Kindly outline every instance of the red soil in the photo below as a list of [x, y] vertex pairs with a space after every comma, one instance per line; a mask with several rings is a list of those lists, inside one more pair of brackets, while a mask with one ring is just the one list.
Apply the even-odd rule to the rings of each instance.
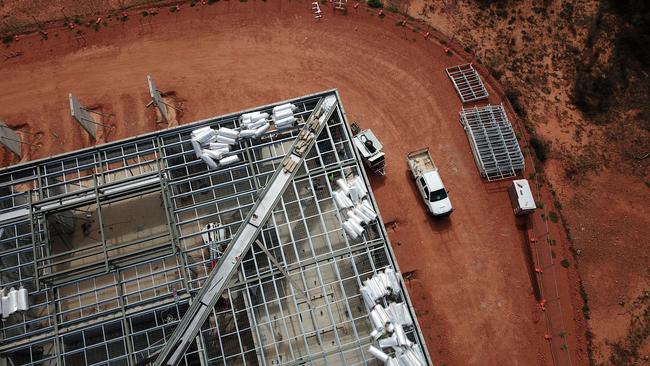
[[[458, 115], [461, 105], [443, 68], [464, 62], [460, 57], [444, 55], [442, 49], [415, 33], [360, 7], [344, 16], [332, 14], [330, 6], [325, 6], [325, 19], [315, 22], [308, 2], [272, 1], [264, 2], [221, 2], [211, 6], [188, 8], [173, 14], [164, 9], [155, 17], [132, 16], [128, 22], [110, 21], [100, 32], [86, 31], [84, 48], [68, 29], [51, 30], [47, 42], [37, 36], [25, 37], [6, 51], [23, 51], [23, 55], [0, 64], [0, 98], [3, 106], [0, 119], [31, 133], [40, 133], [41, 147], [31, 149], [24, 159], [34, 159], [92, 145], [90, 139], [69, 117], [67, 92], [74, 92], [82, 103], [100, 105], [103, 113], [113, 113], [105, 141], [112, 141], [161, 128], [153, 112], [144, 108], [148, 101], [145, 76], [151, 73], [162, 91], [174, 91], [185, 109], [178, 119], [180, 124], [330, 88], [338, 88], [349, 119], [372, 129], [386, 146], [388, 170], [386, 178], [371, 177], [384, 221], [395, 219], [399, 224], [388, 232], [402, 272], [418, 271], [408, 286], [430, 353], [436, 364], [537, 365], [551, 364], [542, 313], [534, 299], [523, 249], [525, 235], [517, 228], [503, 184], [485, 184], [479, 177]], [[456, 211], [449, 219], [437, 220], [428, 217], [409, 176], [405, 161], [406, 152], [428, 146], [450, 191]], [[569, 344], [574, 345], [574, 331], [569, 323]], [[4, 165], [17, 162], [4, 153]], [[570, 287], [565, 274], [559, 278], [565, 288]]]

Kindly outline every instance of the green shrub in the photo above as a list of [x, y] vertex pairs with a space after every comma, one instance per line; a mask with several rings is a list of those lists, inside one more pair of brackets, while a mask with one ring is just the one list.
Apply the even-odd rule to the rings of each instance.
[[560, 263], [563, 268], [568, 268], [570, 266], [570, 262], [566, 259], [563, 259]]
[[549, 151], [550, 153], [550, 148], [547, 142], [536, 136], [530, 138], [530, 143], [539, 161], [544, 162], [548, 159]]
[[2, 43], [5, 44], [11, 44], [9, 43], [13, 42], [13, 36], [11, 35], [7, 35], [2, 38]]
[[367, 0], [367, 3], [369, 7], [374, 8], [383, 8], [384, 6], [384, 4], [379, 0]]

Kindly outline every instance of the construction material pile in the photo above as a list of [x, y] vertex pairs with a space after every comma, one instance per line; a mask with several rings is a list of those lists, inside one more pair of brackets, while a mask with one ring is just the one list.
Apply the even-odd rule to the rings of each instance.
[[290, 103], [280, 105], [273, 108], [273, 120], [276, 127], [278, 131], [286, 130], [294, 127], [297, 120], [293, 113], [297, 110], [297, 107]]
[[28, 310], [29, 306], [28, 301], [28, 290], [24, 288], [16, 289], [12, 287], [9, 291], [5, 297], [5, 290], [1, 288], [0, 293], [1, 296], [0, 301], [0, 310], [3, 320], [7, 318], [12, 314], [18, 311], [24, 311]]
[[211, 169], [215, 169], [235, 163], [240, 160], [238, 156], [229, 154], [231, 146], [236, 144], [239, 137], [239, 131], [232, 129], [223, 127], [216, 130], [209, 127], [203, 127], [191, 132], [191, 142], [197, 158], [201, 158]]
[[230, 151], [231, 147], [243, 139], [259, 138], [267, 132], [273, 123], [279, 131], [287, 130], [292, 128], [296, 125], [297, 119], [294, 114], [297, 109], [296, 105], [289, 103], [273, 107], [271, 119], [268, 113], [258, 111], [242, 114], [240, 121], [240, 129], [221, 127], [216, 130], [206, 126], [192, 131], [191, 136], [191, 142], [197, 157], [202, 159], [210, 168], [214, 169], [239, 162], [240, 158], [235, 154]]
[[361, 177], [355, 176], [349, 181], [343, 178], [338, 179], [336, 182], [339, 188], [333, 192], [334, 201], [339, 211], [348, 217], [343, 223], [343, 227], [348, 236], [354, 240], [361, 236], [366, 230], [364, 226], [369, 224], [377, 219], [377, 215], [367, 198], [368, 192]]
[[[365, 281], [360, 290], [369, 313], [369, 317], [373, 330], [370, 334], [377, 343], [369, 347], [368, 352], [388, 366], [423, 366], [427, 364], [423, 353], [419, 345], [408, 339], [404, 327], [413, 327], [414, 324], [406, 303], [391, 301], [397, 298], [400, 292], [399, 279], [397, 273], [390, 268]], [[384, 307], [381, 303], [385, 299], [389, 301], [388, 306]]]

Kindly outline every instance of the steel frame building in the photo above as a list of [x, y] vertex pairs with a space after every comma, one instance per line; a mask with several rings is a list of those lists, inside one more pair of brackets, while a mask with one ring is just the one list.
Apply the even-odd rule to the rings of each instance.
[[[219, 265], [219, 254], [233, 236], [296, 139], [297, 130], [280, 133], [273, 131], [259, 139], [240, 142], [235, 152], [243, 159], [239, 164], [213, 171], [194, 155], [190, 142], [190, 131], [202, 126], [237, 128], [241, 112], [32, 162], [0, 170], [0, 288], [28, 288], [30, 309], [3, 320], [0, 336], [0, 364], [17, 365], [137, 365], [152, 357], [166, 342], [212, 269]], [[332, 198], [336, 178], [360, 175], [369, 189], [368, 181], [353, 145], [345, 114], [335, 89], [291, 100], [300, 109], [296, 113], [306, 119], [322, 97], [335, 95], [338, 105], [257, 238], [264, 245], [252, 247], [243, 259], [234, 282], [228, 286], [180, 364], [189, 365], [360, 365], [379, 364], [366, 350], [372, 342], [371, 327], [359, 288], [364, 280], [387, 268], [398, 268], [381, 219], [370, 225], [361, 239], [350, 240], [341, 228], [341, 218]], [[205, 243], [202, 237], [209, 223], [219, 223], [225, 231], [225, 238], [215, 245]], [[431, 364], [417, 320], [407, 336], [421, 346]], [[415, 313], [402, 282], [402, 300], [407, 303], [414, 319]], [[287, 101], [256, 108], [266, 111]], [[371, 204], [379, 212], [371, 192]]]

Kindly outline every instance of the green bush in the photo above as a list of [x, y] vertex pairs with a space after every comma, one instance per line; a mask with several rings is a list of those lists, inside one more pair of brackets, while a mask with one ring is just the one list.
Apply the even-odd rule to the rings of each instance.
[[563, 268], [569, 268], [570, 264], [570, 263], [567, 259], [563, 259], [560, 263]]
[[545, 162], [548, 158], [550, 152], [550, 148], [548, 143], [537, 136], [533, 136], [530, 140], [530, 144], [535, 152], [535, 154], [540, 162]]
[[369, 7], [374, 8], [383, 8], [384, 6], [384, 4], [379, 0], [367, 0], [367, 3]]
[[9, 43], [13, 42], [13, 36], [11, 35], [7, 35], [2, 38], [2, 43], [5, 44], [11, 44]]

